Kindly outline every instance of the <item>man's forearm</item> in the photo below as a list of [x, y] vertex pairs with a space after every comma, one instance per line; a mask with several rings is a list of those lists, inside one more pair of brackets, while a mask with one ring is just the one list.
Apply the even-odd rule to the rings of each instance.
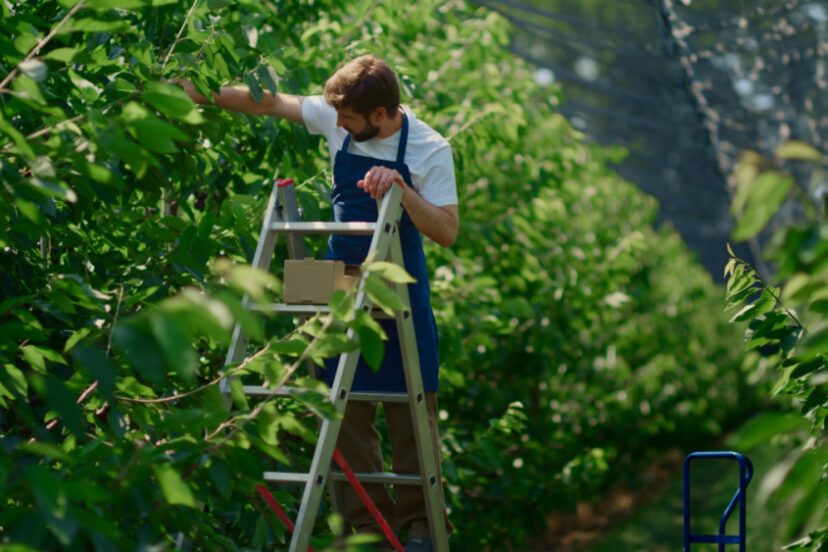
[[459, 222], [459, 218], [456, 204], [440, 207], [434, 205], [422, 198], [415, 190], [407, 186], [402, 199], [402, 203], [418, 230], [442, 246], [447, 248], [454, 243], [457, 237]]
[[243, 86], [222, 87], [219, 94], [214, 94], [214, 100], [216, 105], [223, 108], [248, 114], [261, 115], [269, 115], [287, 119], [296, 122], [302, 122], [301, 109], [302, 97], [278, 93], [274, 95], [266, 91], [262, 92], [262, 102], [257, 102], [251, 95], [248, 88]]
[[[244, 86], [234, 86], [232, 87], [222, 87], [219, 92], [212, 94], [213, 101], [216, 106], [226, 109], [252, 115], [268, 115], [286, 119], [296, 122], [302, 122], [301, 108], [304, 97], [278, 93], [274, 95], [267, 91], [263, 91], [261, 102], [257, 102], [251, 95], [249, 89]], [[196, 91], [192, 84], [186, 81], [179, 80], [177, 81], [196, 103], [205, 104], [211, 103], [207, 98]]]

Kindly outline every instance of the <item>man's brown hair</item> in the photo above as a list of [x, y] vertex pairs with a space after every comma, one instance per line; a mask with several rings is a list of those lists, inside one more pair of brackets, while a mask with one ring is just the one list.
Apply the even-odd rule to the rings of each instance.
[[338, 110], [342, 108], [350, 108], [367, 118], [377, 107], [385, 107], [389, 116], [395, 116], [400, 104], [400, 94], [398, 81], [395, 73], [384, 61], [375, 55], [369, 54], [354, 59], [347, 63], [335, 72], [326, 82], [324, 96], [326, 102]]

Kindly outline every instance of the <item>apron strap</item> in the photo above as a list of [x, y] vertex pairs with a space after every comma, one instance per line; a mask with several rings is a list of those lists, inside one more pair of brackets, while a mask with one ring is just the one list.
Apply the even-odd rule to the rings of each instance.
[[397, 159], [397, 163], [403, 163], [404, 161], [408, 135], [408, 120], [406, 115], [404, 111], [400, 108], [402, 112], [403, 118], [403, 123], [401, 131], [399, 144], [398, 148]]

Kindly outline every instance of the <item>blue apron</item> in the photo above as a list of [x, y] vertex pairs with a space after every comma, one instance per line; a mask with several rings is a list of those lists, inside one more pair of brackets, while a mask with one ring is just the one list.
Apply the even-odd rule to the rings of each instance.
[[[407, 213], [404, 210], [400, 223], [400, 236], [405, 268], [418, 282], [408, 285], [408, 289], [424, 388], [427, 391], [438, 391], [438, 340], [436, 324], [430, 303], [430, 289], [421, 236]], [[376, 221], [378, 217], [377, 202], [367, 193], [356, 185], [373, 166], [384, 166], [398, 171], [408, 186], [412, 186], [410, 172], [404, 160], [408, 134], [408, 117], [404, 114], [396, 162], [348, 153], [351, 137], [349, 133], [341, 149], [336, 154], [334, 166], [334, 181], [332, 190], [333, 216], [335, 222]], [[389, 338], [385, 343], [385, 355], [379, 371], [374, 372], [361, 357], [352, 387], [353, 391], [405, 392], [406, 388], [398, 334], [394, 320], [379, 320]], [[354, 236], [332, 235], [328, 243], [326, 258], [343, 261], [355, 265], [361, 264], [367, 255], [372, 236]], [[339, 358], [326, 359], [323, 375], [326, 382], [332, 385]]]

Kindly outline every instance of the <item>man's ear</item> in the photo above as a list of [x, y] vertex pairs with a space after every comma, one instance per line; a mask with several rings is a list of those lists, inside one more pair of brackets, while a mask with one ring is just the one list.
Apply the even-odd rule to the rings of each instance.
[[384, 121], [387, 116], [387, 111], [384, 106], [380, 106], [373, 111], [370, 116], [370, 120], [372, 124], [376, 125]]

